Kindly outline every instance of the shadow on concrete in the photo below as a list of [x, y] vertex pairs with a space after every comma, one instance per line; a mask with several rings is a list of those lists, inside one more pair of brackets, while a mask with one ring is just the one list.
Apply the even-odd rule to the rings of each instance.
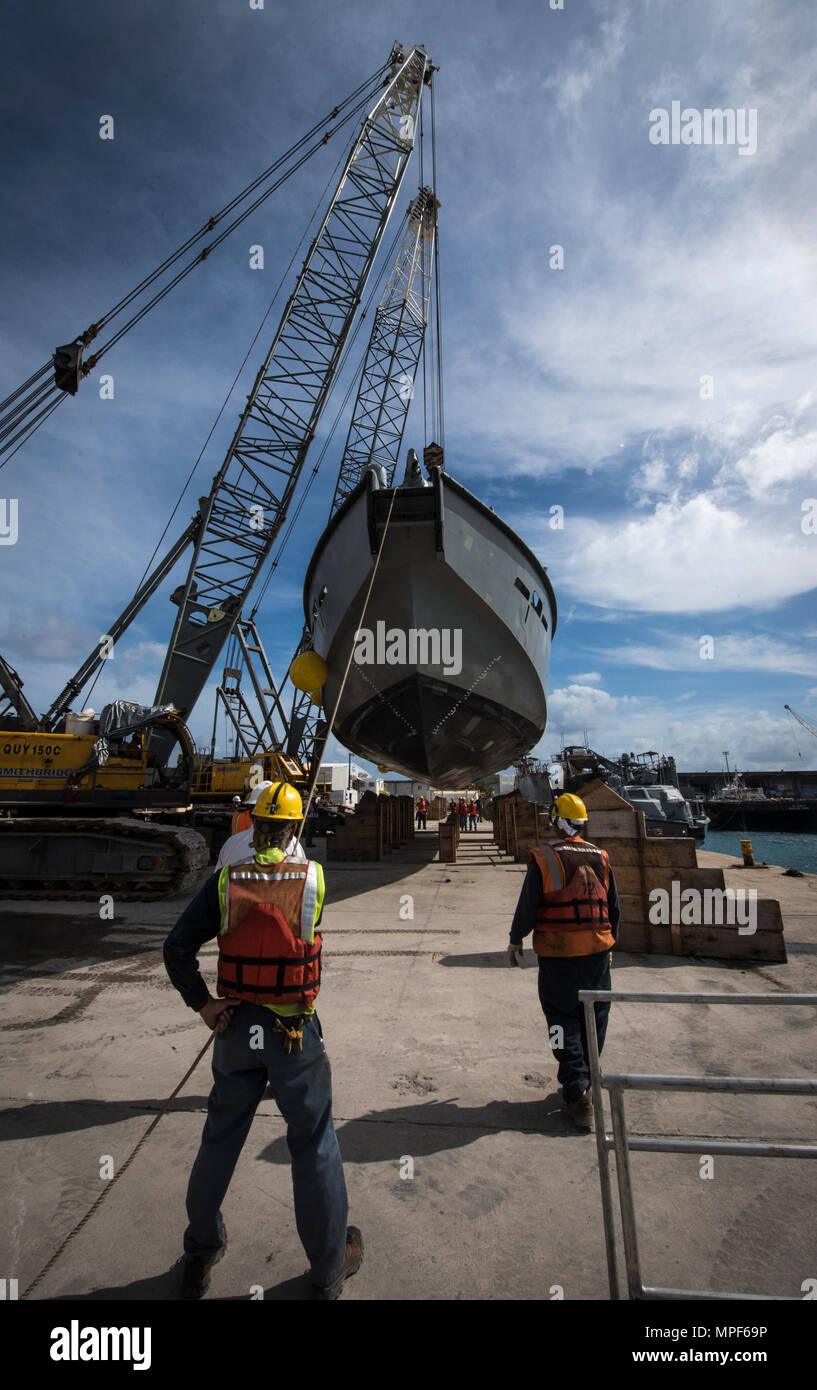
[[[86, 1293], [74, 1293], [61, 1295], [46, 1301], [61, 1302], [105, 1301], [181, 1301], [179, 1294], [182, 1276], [182, 1260], [178, 1260], [166, 1271], [121, 1285], [115, 1285], [94, 1289]], [[264, 1290], [264, 1301], [285, 1301], [308, 1300], [310, 1295], [310, 1280], [308, 1272], [285, 1280]], [[213, 1274], [210, 1288], [205, 1296], [206, 1301], [251, 1301], [249, 1293], [219, 1296], [213, 1293], [216, 1281], [225, 1269], [229, 1254]]]
[[[490, 1101], [478, 1107], [460, 1107], [454, 1098], [374, 1111], [335, 1125], [344, 1161], [358, 1163], [399, 1161], [407, 1152], [416, 1158], [467, 1146], [488, 1134], [507, 1131], [540, 1134], [550, 1137], [583, 1138], [564, 1113], [557, 1092], [551, 1091], [532, 1101]], [[273, 1164], [290, 1165], [290, 1156], [285, 1137], [281, 1136], [265, 1147], [257, 1156]]]
[[[528, 1101], [491, 1101], [480, 1107], [460, 1107], [454, 1098], [445, 1101], [435, 1100], [369, 1112], [337, 1126], [346, 1157], [353, 1161], [377, 1161], [391, 1157], [397, 1145], [397, 1156], [406, 1151], [406, 1133], [412, 1134], [412, 1153], [423, 1154], [472, 1143], [484, 1133], [507, 1131], [551, 1134], [573, 1133], [573, 1127], [565, 1117], [557, 1093], [550, 1092]], [[154, 1101], [133, 1102], [80, 1099], [67, 1102], [37, 1102], [0, 1112], [0, 1142], [63, 1134], [111, 1125], [136, 1117], [150, 1121], [164, 1102]], [[178, 1098], [166, 1113], [199, 1113], [204, 1124], [208, 1095], [195, 1095]], [[271, 1162], [289, 1164], [291, 1157], [283, 1134], [264, 1149], [260, 1156]], [[268, 1088], [261, 1100], [273, 1102]], [[263, 1123], [264, 1117], [256, 1118], [255, 1124]]]
[[694, 965], [711, 967], [721, 970], [743, 972], [752, 969], [759, 971], [764, 967], [778, 963], [761, 960], [739, 959], [730, 959], [717, 957], [682, 955], [676, 956], [660, 953], [631, 953], [616, 950], [614, 954], [613, 977], [617, 970], [633, 968], [664, 970]]
[[[443, 966], [452, 967], [487, 968], [499, 968], [512, 969], [508, 965], [507, 949], [495, 952], [484, 952], [442, 956], [435, 964]], [[533, 965], [526, 964], [522, 969], [534, 969]]]
[[[432, 843], [420, 844], [416, 841], [404, 848], [395, 850], [387, 859], [369, 862], [346, 862], [326, 861], [326, 855], [316, 856], [323, 865], [326, 877], [326, 905], [328, 910], [333, 905], [353, 896], [401, 882], [421, 872], [435, 861], [437, 854], [436, 840]], [[448, 874], [452, 866], [438, 865]]]
[[[140, 923], [136, 916], [103, 921], [93, 914], [48, 910], [41, 915], [4, 913], [0, 930], [0, 947], [4, 970], [15, 969], [25, 973], [37, 970], [43, 961], [55, 963], [63, 959], [65, 971], [76, 969], [78, 960], [85, 966], [117, 963], [135, 957], [151, 956], [161, 958], [161, 940], [156, 936], [140, 941], [102, 940], [118, 931], [133, 932], [139, 929]], [[0, 993], [12, 990], [19, 981], [6, 979], [0, 987]], [[174, 922], [169, 922], [155, 930], [169, 933]], [[52, 964], [48, 972], [58, 978], [61, 971]], [[81, 984], [94, 984], [93, 979], [89, 979]], [[157, 905], [145, 904], [148, 911]], [[179, 916], [187, 903], [183, 903], [179, 909]]]
[[[100, 1101], [96, 1099], [77, 1099], [65, 1102], [36, 1102], [0, 1111], [0, 1142], [63, 1134], [115, 1124], [138, 1116], [148, 1122], [160, 1110], [166, 1097], [156, 1101]], [[166, 1113], [206, 1112], [209, 1091], [206, 1095], [178, 1097]]]

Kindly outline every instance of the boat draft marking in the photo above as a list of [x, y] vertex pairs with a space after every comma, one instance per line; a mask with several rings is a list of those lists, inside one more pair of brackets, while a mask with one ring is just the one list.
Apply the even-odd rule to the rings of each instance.
[[483, 679], [491, 668], [497, 661], [501, 660], [501, 654], [492, 659], [479, 675], [462, 695], [460, 699], [454, 704], [449, 712], [439, 721], [438, 725], [432, 729], [431, 733], [437, 733], [445, 722], [452, 716], [468, 696], [473, 690], [476, 684]]
[[377, 688], [362, 669], [362, 667], [359, 667], [359, 673], [366, 682], [375, 692], [379, 700], [387, 706], [406, 726], [414, 736], [419, 736], [417, 730], [410, 722]]

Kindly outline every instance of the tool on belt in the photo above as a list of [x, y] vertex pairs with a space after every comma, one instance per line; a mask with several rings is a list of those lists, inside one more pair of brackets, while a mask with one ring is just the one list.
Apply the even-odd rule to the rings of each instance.
[[284, 1025], [280, 1016], [276, 1016], [273, 1031], [283, 1033], [286, 1038], [283, 1047], [285, 1054], [291, 1054], [294, 1043], [296, 1052], [302, 1052], [303, 1028], [309, 1017], [302, 1016], [294, 1022], [294, 1026], [289, 1028]]

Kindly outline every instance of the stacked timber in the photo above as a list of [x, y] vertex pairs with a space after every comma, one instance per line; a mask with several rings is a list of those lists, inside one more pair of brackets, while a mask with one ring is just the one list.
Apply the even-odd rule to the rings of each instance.
[[444, 863], [456, 863], [460, 833], [459, 816], [456, 811], [451, 811], [444, 821], [440, 821], [438, 829], [439, 837], [439, 862]]
[[[694, 838], [647, 837], [643, 815], [599, 779], [582, 788], [581, 795], [590, 816], [585, 838], [608, 853], [622, 906], [617, 946], [624, 951], [786, 962], [781, 906], [776, 899], [756, 899], [754, 903], [729, 901], [723, 870], [698, 867]], [[754, 922], [746, 921], [750, 905]]]
[[530, 850], [548, 837], [550, 832], [549, 809], [541, 804], [524, 799], [518, 789], [494, 799], [491, 808], [491, 817], [493, 821], [493, 839], [503, 853], [507, 853], [517, 862], [526, 862]]
[[446, 819], [449, 813], [448, 797], [442, 796], [433, 796], [430, 801], [428, 808], [427, 821], [435, 820], [442, 821]]
[[400, 796], [388, 799], [396, 806], [397, 839], [396, 844], [401, 845], [413, 840], [415, 836], [415, 821], [414, 804], [411, 796]]
[[493, 830], [493, 840], [501, 851], [515, 856], [516, 850], [516, 806], [521, 800], [521, 794], [517, 789], [506, 794], [493, 798], [492, 810]]
[[514, 839], [507, 852], [512, 853], [516, 863], [526, 863], [531, 849], [540, 844], [550, 835], [550, 825], [549, 810], [540, 804], [520, 798], [514, 805]]
[[327, 860], [337, 862], [378, 861], [414, 838], [413, 802], [410, 796], [393, 797], [376, 795], [372, 792], [365, 792], [353, 814], [348, 816], [346, 822], [327, 836]]
[[375, 796], [372, 792], [365, 792], [354, 813], [346, 818], [346, 822], [327, 836], [327, 861], [344, 862], [370, 860], [379, 861], [391, 848], [390, 837], [388, 845], [384, 845], [384, 830], [387, 814], [383, 808], [387, 798]]

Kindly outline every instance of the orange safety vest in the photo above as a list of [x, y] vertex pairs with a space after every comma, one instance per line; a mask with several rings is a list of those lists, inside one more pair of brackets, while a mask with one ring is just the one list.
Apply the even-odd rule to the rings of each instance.
[[468, 806], [468, 814], [472, 816], [476, 816], [478, 814], [477, 807], [475, 802], [471, 802]]
[[237, 810], [232, 817], [230, 835], [234, 835], [252, 827], [252, 816], [250, 811], [246, 810]]
[[[558, 861], [563, 873], [564, 887], [543, 893], [539, 906], [533, 934], [533, 946], [536, 955], [548, 957], [571, 957], [588, 955], [611, 949], [615, 945], [608, 912], [609, 859], [606, 852], [577, 838], [548, 846]], [[541, 847], [531, 849], [529, 858], [536, 862], [542, 874], [543, 884], [553, 880], [550, 868]]]
[[221, 997], [235, 997], [259, 1004], [282, 1003], [312, 1005], [320, 989], [322, 937], [316, 932], [312, 941], [301, 939], [302, 923], [307, 917], [310, 931], [314, 913], [314, 903], [304, 902], [308, 862], [286, 858], [276, 863], [262, 864], [253, 859], [230, 867], [227, 895], [226, 930], [218, 936], [219, 956], [217, 992]]
[[420, 798], [418, 802], [418, 811], [425, 813], [427, 809], [427, 804], [425, 798]]

